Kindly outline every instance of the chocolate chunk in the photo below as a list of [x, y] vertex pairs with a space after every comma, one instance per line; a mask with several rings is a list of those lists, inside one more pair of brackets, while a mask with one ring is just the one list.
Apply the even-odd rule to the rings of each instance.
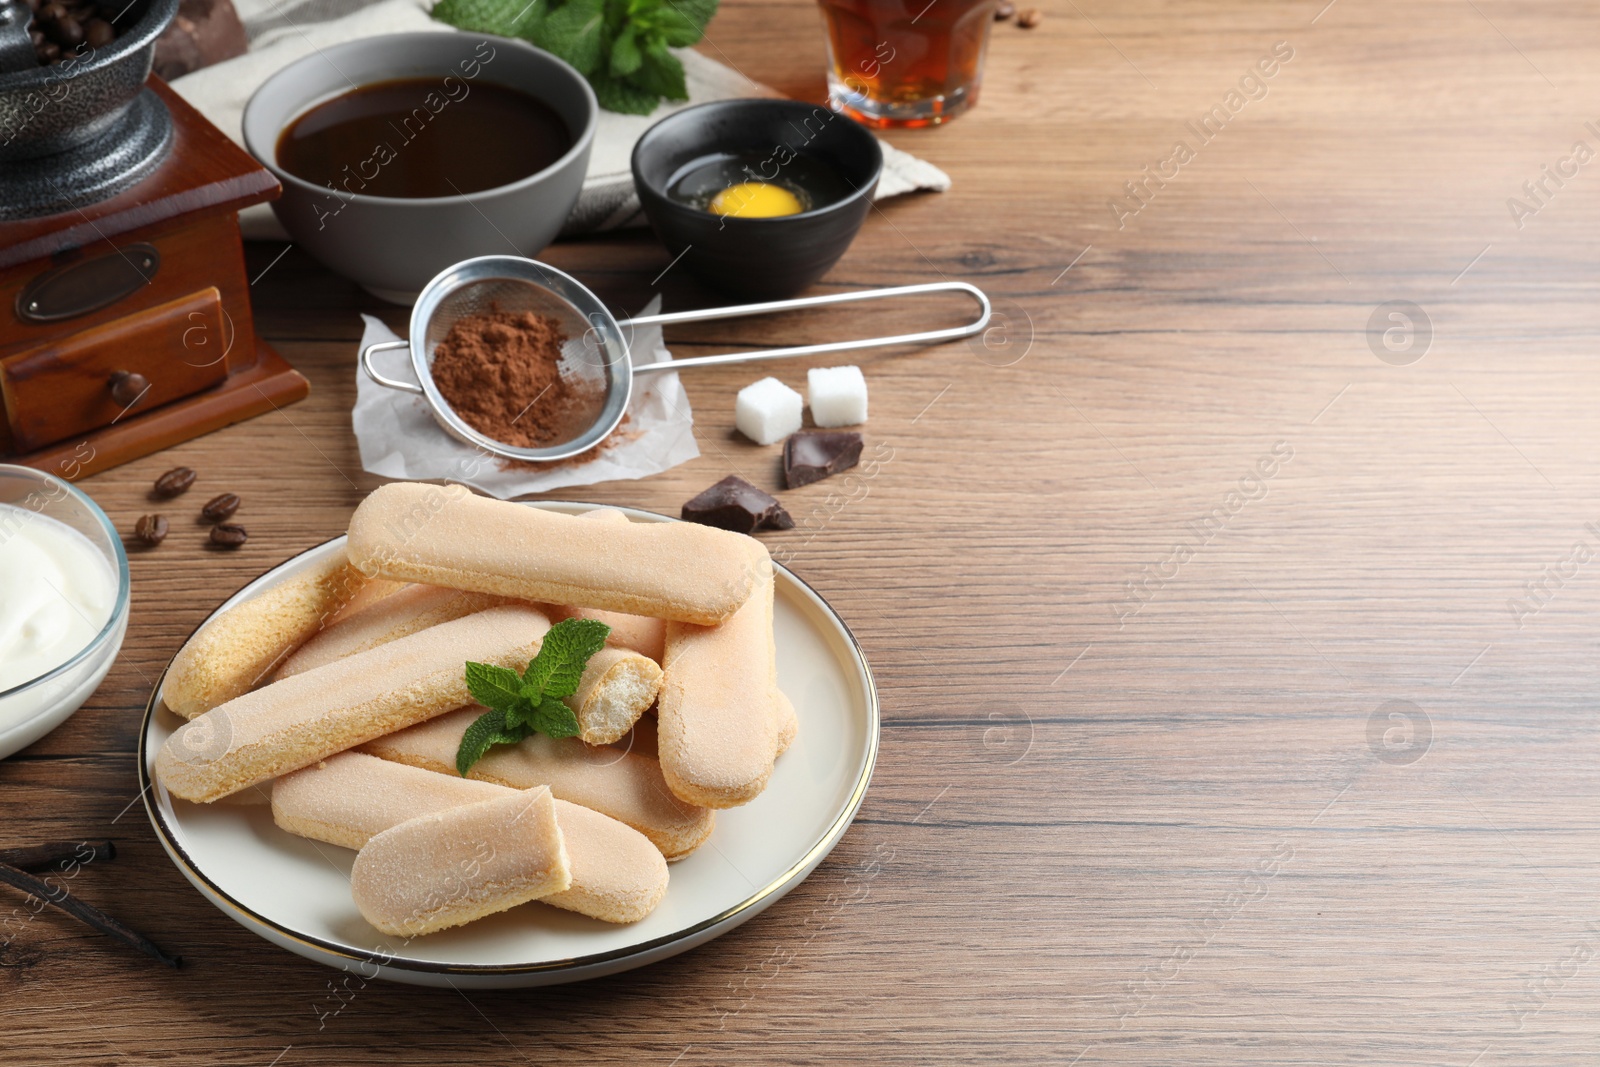
[[783, 458], [786, 486], [791, 489], [813, 483], [836, 473], [856, 466], [859, 461], [863, 445], [861, 433], [841, 431], [796, 432], [785, 441]]
[[791, 529], [795, 522], [775, 497], [737, 476], [730, 475], [696, 496], [683, 505], [681, 516], [684, 520], [750, 535], [761, 529]]

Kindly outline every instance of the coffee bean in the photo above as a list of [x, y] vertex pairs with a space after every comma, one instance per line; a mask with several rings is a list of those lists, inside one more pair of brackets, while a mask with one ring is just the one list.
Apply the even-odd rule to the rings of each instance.
[[56, 41], [65, 49], [73, 49], [82, 44], [85, 38], [83, 26], [69, 14], [56, 22], [53, 35]]
[[1016, 8], [1014, 4], [1007, 2], [1000, 2], [996, 8], [994, 14], [995, 21], [1004, 21], [1013, 17], [1016, 13]]
[[194, 482], [197, 476], [193, 469], [185, 467], [177, 467], [166, 472], [154, 482], [154, 491], [157, 496], [163, 498], [171, 498], [186, 492]]
[[204, 506], [201, 512], [202, 518], [213, 523], [219, 523], [233, 515], [240, 505], [241, 500], [238, 495], [230, 493], [223, 493], [214, 498]]
[[39, 9], [38, 18], [44, 22], [55, 22], [66, 15], [66, 7], [62, 4], [53, 0]]
[[1042, 11], [1036, 8], [1029, 8], [1020, 12], [1017, 17], [1017, 25], [1024, 29], [1030, 29], [1039, 25], [1043, 20], [1044, 16]]
[[169, 523], [163, 516], [155, 514], [141, 516], [136, 522], [134, 532], [136, 537], [147, 545], [154, 546], [159, 544], [166, 538], [169, 528]]
[[244, 544], [248, 539], [247, 531], [241, 526], [234, 524], [224, 523], [213, 527], [210, 533], [210, 539], [213, 544], [226, 547], [236, 548]]
[[86, 30], [86, 37], [91, 47], [98, 49], [111, 43], [115, 38], [115, 30], [110, 23], [100, 18], [92, 18], [88, 22]]

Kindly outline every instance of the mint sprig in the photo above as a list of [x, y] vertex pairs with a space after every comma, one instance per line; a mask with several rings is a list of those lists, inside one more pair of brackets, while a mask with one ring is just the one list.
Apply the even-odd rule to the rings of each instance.
[[699, 41], [717, 9], [717, 0], [439, 0], [432, 10], [432, 17], [460, 29], [525, 39], [567, 61], [589, 80], [603, 108], [624, 113], [648, 115], [662, 98], [683, 101], [688, 98], [683, 64], [669, 49], [686, 47]]
[[603, 648], [611, 627], [591, 619], [567, 619], [553, 626], [544, 637], [539, 651], [522, 674], [512, 669], [471, 661], [465, 663], [465, 680], [472, 698], [489, 709], [468, 727], [457, 751], [456, 768], [463, 777], [494, 745], [518, 743], [536, 731], [557, 739], [574, 736], [581, 732], [576, 716], [562, 699], [575, 693], [589, 659]]

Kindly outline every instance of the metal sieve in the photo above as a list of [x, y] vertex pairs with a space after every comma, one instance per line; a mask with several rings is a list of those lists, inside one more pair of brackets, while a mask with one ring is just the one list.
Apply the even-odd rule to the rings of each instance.
[[[929, 283], [639, 317], [619, 321], [589, 289], [565, 273], [535, 260], [511, 256], [486, 256], [466, 260], [442, 271], [420, 292], [410, 315], [410, 341], [383, 342], [362, 347], [359, 360], [364, 371], [377, 385], [423, 396], [440, 426], [457, 439], [506, 459], [547, 462], [575, 456], [597, 445], [618, 426], [628, 407], [635, 375], [715, 365], [752, 362], [902, 344], [929, 343], [972, 336], [985, 328], [991, 316], [990, 301], [980, 289], [963, 282]], [[559, 371], [569, 381], [594, 383], [603, 397], [598, 415], [586, 429], [566, 441], [540, 448], [517, 447], [488, 437], [468, 425], [441, 395], [430, 372], [434, 351], [461, 318], [491, 311], [548, 315], [556, 319], [567, 338]], [[962, 326], [897, 335], [688, 358], [633, 365], [628, 349], [634, 327], [752, 316], [798, 309], [941, 292], [959, 292], [972, 296], [981, 310], [977, 318]], [[408, 349], [416, 383], [384, 376], [373, 365], [374, 354]]]

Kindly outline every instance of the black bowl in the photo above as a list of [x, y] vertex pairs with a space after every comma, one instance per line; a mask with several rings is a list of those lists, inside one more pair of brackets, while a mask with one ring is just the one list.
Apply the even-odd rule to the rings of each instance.
[[[640, 139], [632, 152], [632, 170], [640, 201], [656, 233], [675, 257], [710, 288], [752, 299], [772, 299], [796, 294], [823, 276], [850, 245], [868, 213], [882, 167], [882, 152], [873, 135], [852, 120], [822, 107], [795, 101], [758, 99], [714, 102], [681, 110], [653, 125]], [[799, 214], [773, 218], [723, 217], [667, 198], [668, 182], [688, 163], [716, 153], [775, 152], [780, 148], [806, 155], [832, 169], [853, 191], [842, 198]]]

